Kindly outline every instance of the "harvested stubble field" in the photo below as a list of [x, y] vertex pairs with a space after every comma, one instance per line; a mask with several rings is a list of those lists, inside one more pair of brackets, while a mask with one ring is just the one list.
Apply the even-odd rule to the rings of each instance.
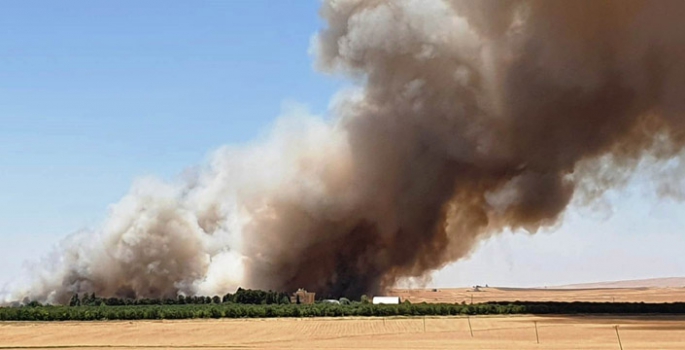
[[404, 300], [408, 300], [413, 303], [418, 303], [422, 302], [433, 303], [480, 303], [498, 301], [530, 301], [545, 302], [549, 301], [562, 302], [639, 302], [652, 303], [685, 302], [685, 288], [672, 288], [604, 288], [582, 289], [540, 289], [496, 288], [481, 288], [477, 292], [470, 288], [461, 288], [439, 289], [435, 292], [431, 289], [399, 289], [393, 290], [388, 294], [400, 296]]
[[[167, 348], [190, 349], [458, 349], [619, 349], [614, 325], [620, 325], [619, 330], [624, 349], [682, 349], [685, 342], [685, 317], [557, 317], [511, 316], [507, 317], [475, 317], [397, 318], [346, 318], [210, 320], [172, 321], [137, 321], [131, 322], [113, 321], [91, 322], [12, 322], [0, 323], [0, 348], [5, 349], [98, 349]], [[540, 344], [536, 344], [535, 321], [538, 328]], [[473, 338], [470, 333], [469, 321], [473, 330]]]

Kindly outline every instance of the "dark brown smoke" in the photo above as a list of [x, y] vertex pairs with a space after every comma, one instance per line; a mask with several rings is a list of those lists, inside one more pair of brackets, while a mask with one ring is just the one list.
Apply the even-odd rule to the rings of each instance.
[[[135, 186], [131, 194], [116, 206], [103, 228], [83, 238], [70, 238], [57, 253], [58, 262], [13, 296], [63, 301], [74, 292], [94, 291], [101, 295], [168, 296], [179, 294], [219, 294], [240, 286], [288, 291], [303, 287], [325, 296], [351, 296], [378, 292], [408, 277], [421, 277], [469, 254], [476, 242], [500, 231], [523, 229], [531, 232], [557, 223], [573, 199], [581, 205], [591, 203], [608, 189], [621, 185], [645, 158], [654, 170], [666, 161], [681, 163], [685, 139], [685, 1], [665, 0], [516, 0], [326, 0], [320, 13], [328, 24], [313, 41], [317, 67], [324, 72], [347, 75], [358, 86], [335, 97], [332, 122], [326, 122], [297, 110], [279, 121], [268, 139], [251, 147], [219, 149], [209, 165], [180, 185]], [[656, 189], [662, 196], [681, 191], [679, 182], [684, 166], [658, 179]]]
[[318, 35], [318, 65], [325, 71], [348, 73], [362, 82], [360, 97], [347, 103], [341, 123], [348, 135], [354, 165], [348, 189], [355, 194], [353, 209], [341, 217], [328, 218], [299, 211], [298, 203], [278, 203], [276, 211], [286, 214], [267, 229], [255, 227], [254, 238], [263, 241], [262, 231], [305, 244], [268, 246], [264, 252], [272, 261], [250, 265], [259, 284], [288, 290], [303, 286], [328, 295], [357, 295], [389, 287], [403, 277], [424, 275], [466, 255], [478, 239], [503, 230], [524, 228], [531, 231], [558, 221], [574, 195], [579, 181], [594, 182], [583, 196], [595, 197], [616, 183], [600, 178], [582, 163], [613, 157], [613, 172], [630, 171], [646, 152], [665, 160], [678, 155], [683, 147], [685, 97], [685, 2], [678, 1], [330, 1], [325, 2], [321, 13], [330, 26]]

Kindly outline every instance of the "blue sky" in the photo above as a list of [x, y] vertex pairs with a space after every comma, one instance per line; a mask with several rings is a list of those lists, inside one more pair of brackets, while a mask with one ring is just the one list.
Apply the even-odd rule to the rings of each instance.
[[[308, 52], [310, 36], [323, 24], [317, 16], [318, 0], [279, 1], [255, 0], [197, 1], [61, 1], [7, 0], [0, 12], [0, 259], [0, 285], [17, 275], [23, 260], [35, 260], [66, 235], [83, 227], [94, 227], [105, 217], [107, 206], [121, 198], [136, 177], [152, 174], [169, 180], [188, 167], [202, 162], [208, 153], [223, 144], [245, 143], [260, 134], [280, 113], [283, 101], [293, 100], [305, 103], [316, 113], [323, 112], [342, 81], [314, 72]], [[616, 215], [609, 220], [584, 217], [577, 213], [555, 233], [536, 237], [508, 234], [484, 244], [471, 260], [453, 265], [435, 278], [438, 285], [467, 284], [484, 278], [508, 284], [542, 285], [548, 283], [685, 274], [685, 258], [672, 247], [682, 247], [685, 242], [677, 233], [685, 223], [677, 217], [685, 207], [678, 203], [661, 204], [655, 199], [643, 199], [640, 194], [626, 194], [629, 200], [616, 200]], [[605, 270], [588, 270], [586, 265], [605, 260], [612, 262]], [[632, 264], [643, 268], [616, 272], [613, 264]], [[545, 266], [538, 277], [530, 277], [529, 269], [541, 264]], [[564, 255], [553, 248], [565, 245], [571, 247]], [[600, 250], [604, 240], [610, 242], [611, 250]], [[642, 258], [630, 254], [640, 248]], [[560, 268], [569, 273], [560, 277]]]
[[122, 196], [136, 176], [151, 174], [165, 178], [173, 177], [188, 166], [200, 163], [208, 152], [225, 143], [240, 143], [252, 139], [278, 115], [283, 100], [306, 101], [313, 110], [324, 110], [336, 84], [335, 80], [314, 73], [307, 52], [310, 38], [320, 25], [317, 0], [291, 1], [21, 1], [4, 1], [0, 17], [0, 214], [1, 258], [6, 267], [10, 256], [24, 254], [24, 245], [44, 248], [66, 234], [84, 226], [95, 226], [105, 215], [107, 206]]

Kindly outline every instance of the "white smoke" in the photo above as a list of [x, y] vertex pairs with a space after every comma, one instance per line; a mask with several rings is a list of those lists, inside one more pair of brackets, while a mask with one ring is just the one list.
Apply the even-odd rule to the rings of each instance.
[[[303, 105], [290, 104], [283, 107], [285, 111], [263, 140], [246, 146], [221, 148], [211, 155], [209, 164], [170, 184], [154, 178], [144, 178], [135, 182], [128, 195], [111, 207], [107, 218], [101, 227], [94, 231], [80, 231], [65, 238], [53, 251], [30, 269], [28, 281], [19, 281], [1, 298], [6, 302], [27, 299], [62, 304], [75, 293], [95, 293], [103, 296], [142, 297], [174, 297], [178, 295], [222, 295], [246, 284], [245, 263], [251, 259], [264, 259], [256, 248], [245, 247], [244, 231], [253, 218], [272, 215], [268, 203], [274, 196], [284, 200], [298, 199], [313, 211], [329, 206], [333, 216], [337, 203], [326, 203], [329, 196], [321, 179], [327, 177], [325, 165], [335, 159], [335, 176], [344, 176], [347, 147], [343, 131], [318, 116], [311, 115]], [[278, 244], [279, 237], [272, 237], [272, 243]]]

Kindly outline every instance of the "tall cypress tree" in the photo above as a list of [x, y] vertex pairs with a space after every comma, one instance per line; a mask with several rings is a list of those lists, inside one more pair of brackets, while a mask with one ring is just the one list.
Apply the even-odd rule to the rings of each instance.
[[69, 306], [80, 306], [81, 304], [81, 302], [77, 293], [75, 293], [72, 297], [69, 303]]

